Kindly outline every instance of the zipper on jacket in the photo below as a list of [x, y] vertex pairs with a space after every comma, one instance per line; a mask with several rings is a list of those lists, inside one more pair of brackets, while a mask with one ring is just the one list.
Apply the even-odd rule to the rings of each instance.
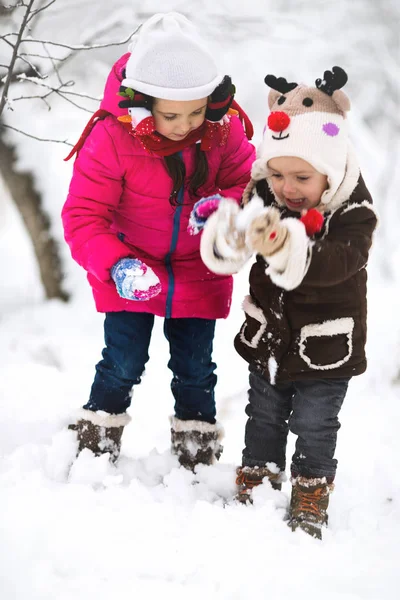
[[[170, 247], [165, 259], [165, 263], [168, 275], [168, 288], [166, 302], [166, 311], [165, 318], [171, 318], [172, 310], [172, 299], [174, 291], [174, 285], [175, 283], [173, 270], [171, 260], [172, 255], [176, 248], [179, 232], [180, 219], [183, 206], [184, 194], [184, 185], [182, 185], [177, 196], [177, 204], [173, 220], [173, 228]], [[182, 159], [182, 152], [179, 153]]]

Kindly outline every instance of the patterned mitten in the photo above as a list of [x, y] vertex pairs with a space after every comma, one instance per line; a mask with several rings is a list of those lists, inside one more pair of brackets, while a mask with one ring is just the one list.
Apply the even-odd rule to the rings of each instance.
[[285, 245], [288, 238], [288, 231], [286, 227], [280, 219], [280, 214], [278, 210], [274, 208], [266, 208], [263, 212], [252, 221], [246, 233], [246, 243], [252, 251], [260, 254], [265, 257], [272, 256]]
[[190, 235], [196, 235], [202, 230], [209, 216], [216, 211], [222, 198], [221, 194], [217, 194], [200, 199], [197, 203], [195, 203], [190, 216], [189, 221], [188, 231]]
[[161, 284], [158, 277], [150, 267], [138, 259], [127, 258], [123, 258], [114, 265], [111, 270], [111, 276], [115, 283], [119, 296], [128, 300], [141, 301], [146, 301], [158, 295], [161, 291]]

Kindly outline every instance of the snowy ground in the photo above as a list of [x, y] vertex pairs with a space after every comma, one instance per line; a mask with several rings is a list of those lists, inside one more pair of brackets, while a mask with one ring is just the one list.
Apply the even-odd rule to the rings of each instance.
[[288, 482], [281, 493], [264, 487], [256, 490], [253, 507], [224, 504], [233, 495], [234, 469], [241, 457], [247, 382], [246, 366], [232, 349], [232, 339], [241, 321], [240, 302], [247, 288], [246, 272], [237, 277], [234, 308], [229, 319], [219, 324], [215, 355], [219, 368], [218, 402], [220, 419], [226, 430], [225, 452], [219, 466], [200, 468], [196, 477], [181, 468], [169, 453], [169, 416], [172, 404], [167, 367], [167, 347], [159, 325], [152, 340], [151, 359], [143, 383], [135, 392], [131, 413], [132, 422], [124, 434], [122, 457], [117, 467], [110, 467], [105, 457], [95, 458], [85, 451], [70, 468], [75, 454], [74, 434], [65, 428], [76, 408], [85, 401], [102, 345], [102, 317], [94, 313], [90, 293], [81, 277], [82, 288], [74, 303], [43, 302], [29, 248], [21, 242], [23, 232], [10, 207], [3, 208], [2, 222], [7, 224], [0, 236], [0, 268], [2, 273], [0, 303], [0, 593], [1, 600], [101, 600], [105, 599], [244, 600], [248, 598], [351, 600], [394, 600], [400, 597], [398, 572], [400, 527], [399, 389], [390, 383], [400, 362], [395, 289], [372, 276], [370, 287], [369, 372], [354, 380], [344, 407], [337, 456], [340, 462], [335, 493], [331, 498], [330, 527], [321, 543], [300, 532], [293, 534], [282, 521], [291, 488]]

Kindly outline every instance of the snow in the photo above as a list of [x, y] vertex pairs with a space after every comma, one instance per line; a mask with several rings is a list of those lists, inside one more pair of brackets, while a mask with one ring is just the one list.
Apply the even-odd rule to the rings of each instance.
[[[172, 408], [166, 346], [159, 318], [152, 341], [151, 357], [142, 385], [135, 389], [130, 413], [133, 419], [123, 435], [122, 457], [115, 467], [104, 457], [95, 458], [86, 450], [74, 462], [76, 443], [73, 433], [65, 428], [86, 398], [101, 347], [101, 317], [93, 312], [90, 298], [81, 298], [73, 304], [37, 301], [12, 309], [6, 305], [0, 324], [1, 351], [0, 372], [0, 525], [1, 587], [4, 600], [107, 599], [111, 597], [176, 598], [244, 599], [249, 597], [310, 598], [310, 585], [317, 590], [314, 597], [360, 600], [398, 597], [398, 541], [400, 533], [400, 458], [397, 426], [400, 416], [397, 387], [391, 383], [397, 372], [398, 331], [390, 320], [396, 305], [395, 289], [383, 284], [371, 269], [369, 367], [366, 374], [353, 380], [342, 412], [337, 453], [339, 467], [335, 491], [331, 496], [330, 525], [321, 544], [300, 532], [292, 533], [283, 521], [290, 493], [290, 482], [285, 482], [281, 493], [266, 485], [256, 490], [253, 507], [236, 506], [230, 502], [234, 491], [234, 471], [239, 462], [243, 443], [247, 380], [246, 366], [232, 349], [232, 339], [242, 321], [240, 303], [247, 288], [247, 272], [237, 276], [234, 306], [230, 318], [218, 325], [215, 353], [219, 373], [218, 396], [219, 418], [225, 429], [225, 450], [219, 465], [199, 468], [195, 476], [181, 467], [169, 451], [169, 418]], [[1, 255], [2, 275], [10, 275], [9, 285], [19, 286], [21, 280]], [[18, 222], [11, 221], [8, 228], [18, 232]], [[294, 449], [291, 438], [288, 457]]]
[[[18, 145], [18, 168], [32, 170], [52, 222], [52, 233], [59, 242], [71, 302], [45, 301], [36, 265], [22, 224], [0, 181], [0, 593], [2, 600], [79, 600], [140, 599], [243, 600], [254, 598], [348, 600], [393, 600], [400, 596], [398, 571], [400, 528], [400, 460], [398, 424], [400, 420], [400, 322], [398, 318], [398, 172], [387, 160], [398, 157], [399, 145], [393, 136], [397, 115], [393, 85], [398, 85], [395, 64], [388, 45], [395, 17], [383, 27], [379, 3], [356, 0], [351, 3], [324, 3], [317, 12], [315, 2], [287, 0], [282, 3], [257, 0], [243, 10], [242, 3], [205, 0], [195, 18], [208, 33], [238, 88], [238, 99], [255, 121], [257, 145], [267, 111], [267, 92], [262, 80], [267, 72], [311, 82], [335, 63], [351, 69], [348, 91], [353, 103], [350, 122], [365, 178], [373, 193], [381, 219], [369, 267], [368, 372], [352, 381], [341, 414], [337, 453], [339, 468], [329, 508], [330, 522], [322, 542], [289, 530], [284, 521], [291, 485], [284, 481], [281, 493], [264, 484], [255, 490], [253, 507], [233, 505], [235, 467], [240, 463], [246, 417], [247, 364], [233, 350], [233, 338], [243, 322], [241, 303], [248, 290], [248, 266], [235, 277], [234, 303], [228, 320], [218, 322], [214, 357], [218, 365], [218, 418], [225, 430], [224, 451], [219, 465], [198, 468], [196, 475], [181, 468], [169, 451], [172, 406], [167, 343], [162, 334], [162, 319], [156, 319], [148, 366], [141, 385], [134, 390], [130, 414], [133, 419], [124, 431], [121, 459], [115, 467], [85, 451], [75, 461], [76, 441], [67, 426], [86, 400], [103, 344], [102, 316], [96, 313], [84, 273], [71, 260], [63, 238], [59, 215], [73, 165], [61, 161], [69, 149], [59, 144], [43, 145], [12, 133], [6, 137]], [[57, 14], [57, 2], [41, 22], [40, 36], [82, 44], [98, 29], [115, 28], [106, 39], [123, 39], [139, 19], [133, 0], [103, 3], [93, 0], [69, 0]], [[76, 141], [89, 115], [55, 98], [51, 111], [37, 102], [15, 102], [6, 120], [39, 136]], [[122, 51], [115, 48], [70, 61], [64, 78], [77, 80], [76, 91], [99, 95], [110, 64]], [[159, 0], [140, 2], [141, 16], [160, 10]], [[187, 3], [164, 1], [162, 10], [196, 10]], [[288, 463], [294, 448], [294, 438], [289, 436]], [[15, 85], [14, 96], [21, 95], [24, 84]], [[395, 15], [395, 2], [384, 6]]]
[[278, 367], [275, 357], [271, 356], [268, 361], [268, 369], [269, 371], [271, 384], [274, 385], [275, 383], [276, 375]]

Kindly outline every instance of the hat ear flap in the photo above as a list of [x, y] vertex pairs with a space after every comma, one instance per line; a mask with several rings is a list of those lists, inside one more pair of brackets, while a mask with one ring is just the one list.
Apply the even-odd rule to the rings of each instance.
[[205, 117], [208, 121], [215, 122], [219, 122], [228, 111], [233, 101], [235, 93], [235, 88], [230, 77], [226, 75], [218, 86], [214, 90], [209, 98], [205, 115]]
[[121, 85], [119, 89], [118, 95], [124, 98], [118, 104], [119, 108], [126, 108], [141, 107], [146, 109], [151, 110], [151, 102], [150, 97], [135, 90], [129, 87]]

